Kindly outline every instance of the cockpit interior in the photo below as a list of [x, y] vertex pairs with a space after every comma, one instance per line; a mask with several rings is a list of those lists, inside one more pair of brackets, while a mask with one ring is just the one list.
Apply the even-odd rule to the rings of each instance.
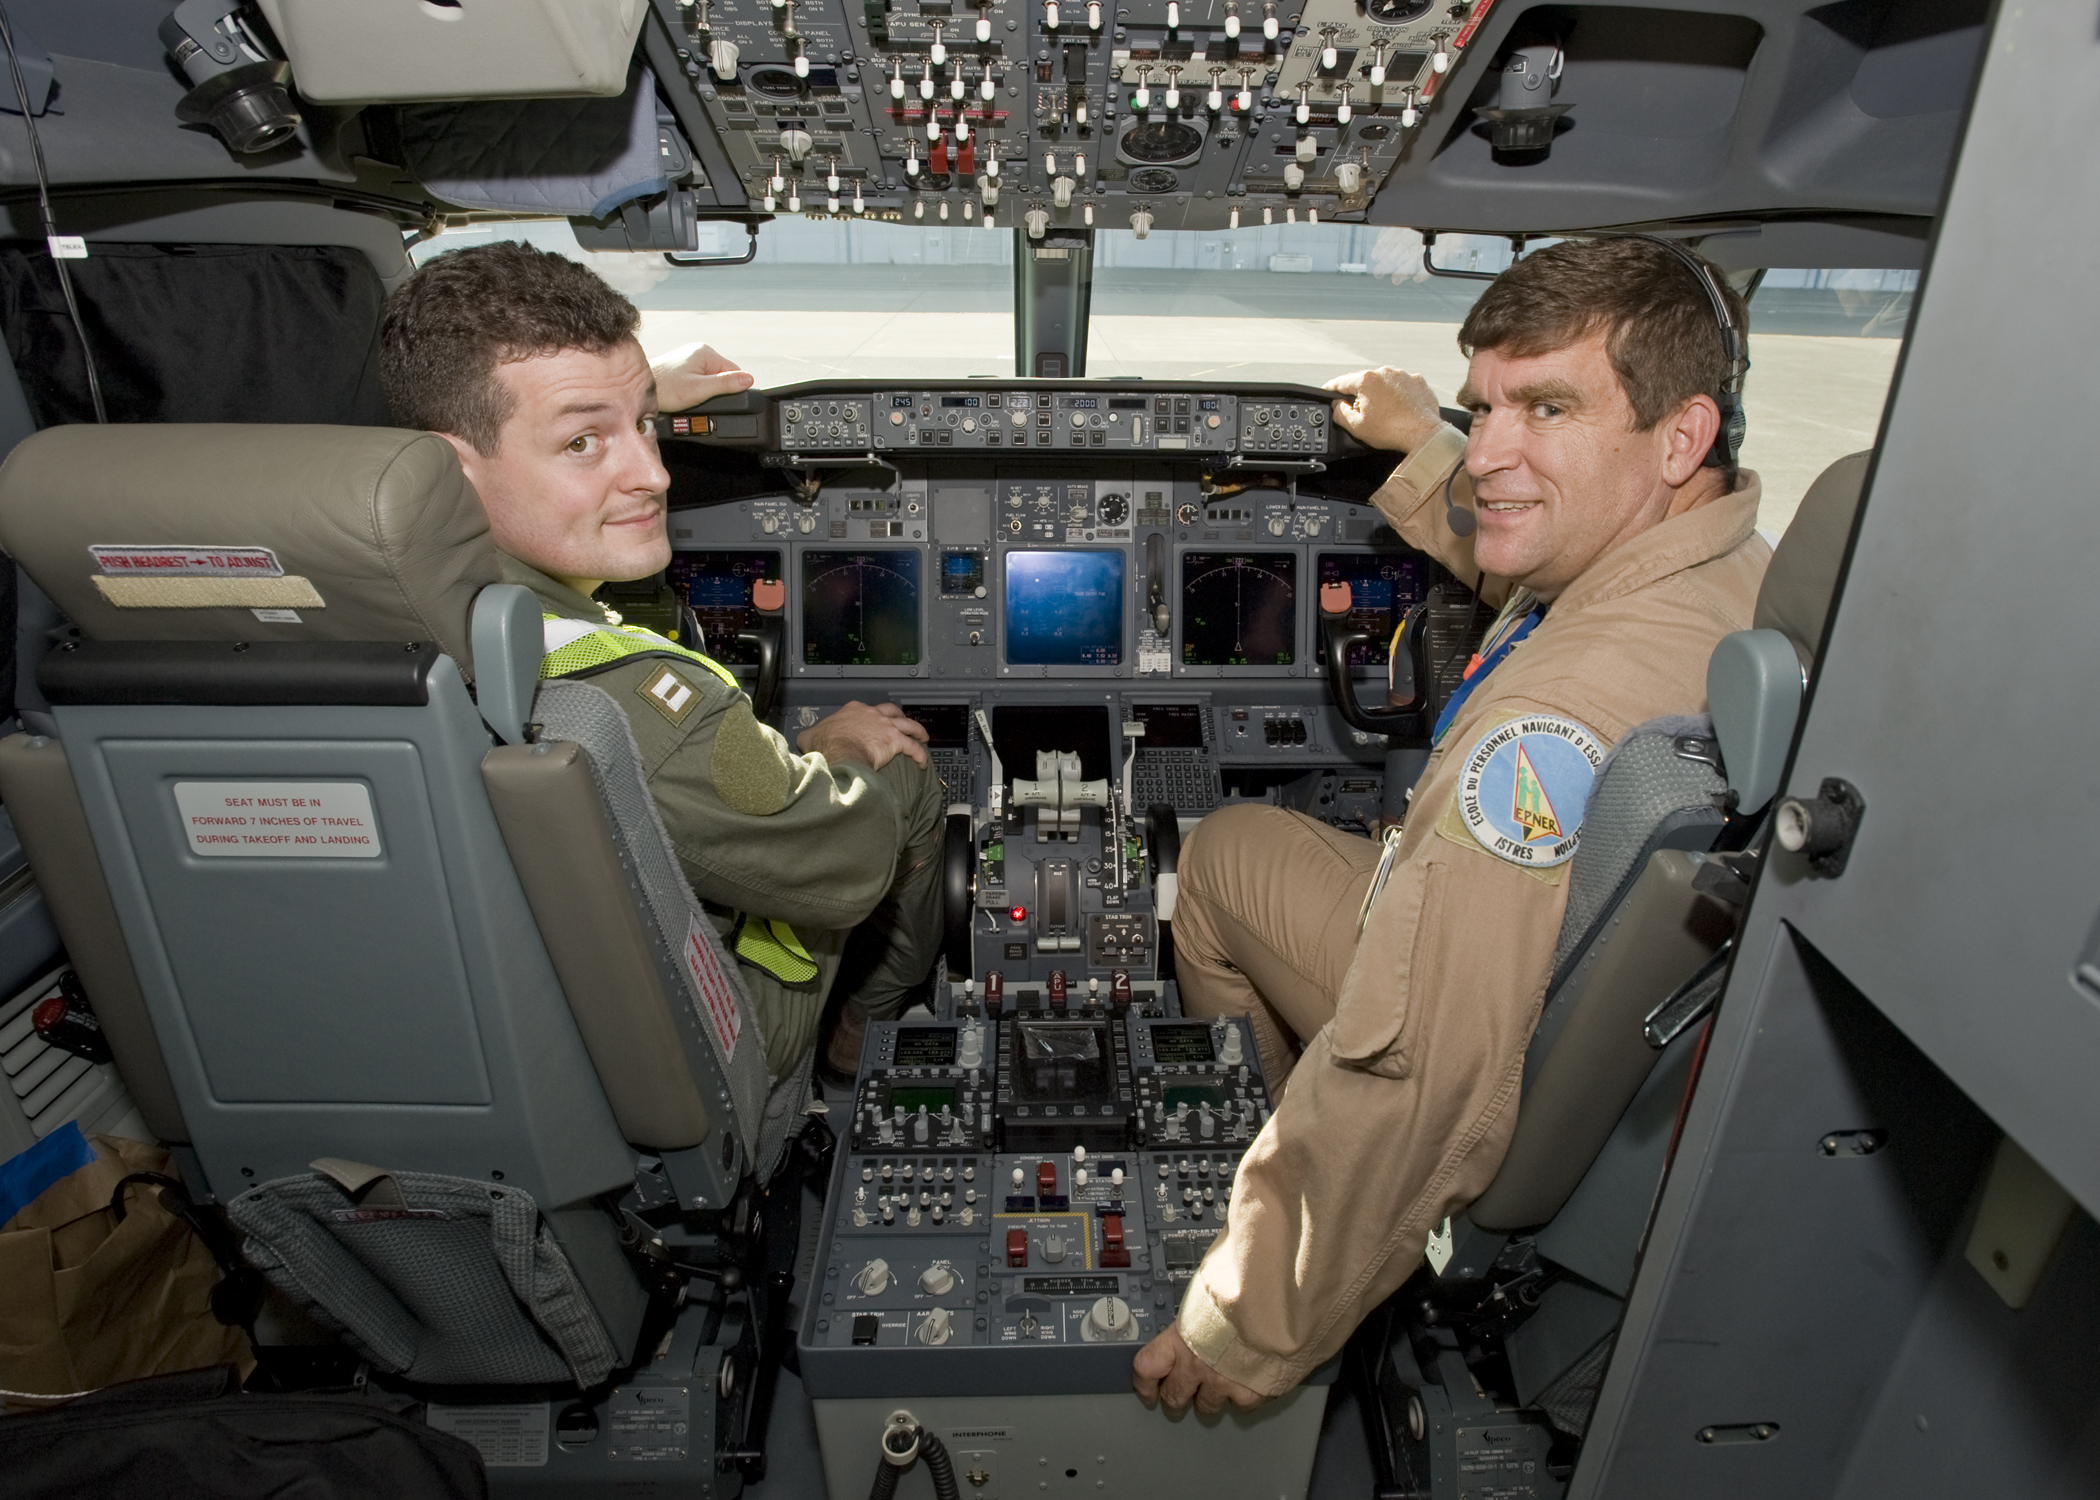
[[[2095, 717], [2070, 668], [2093, 646], [2086, 455], [2099, 194], [2077, 143], [2100, 126], [2091, 7], [1891, 0], [0, 0], [0, 337], [0, 584], [12, 614], [0, 779], [0, 1488], [29, 1497], [166, 1493], [990, 1500], [1109, 1496], [1449, 1500], [2100, 1495], [2099, 962], [2081, 756]], [[1182, 847], [1221, 811], [1282, 808], [1388, 858], [1510, 591], [1402, 537], [1393, 452], [1358, 435], [1327, 381], [1388, 365], [1427, 379], [1458, 453], [1477, 416], [1458, 330], [1498, 276], [1555, 245], [1635, 234], [1693, 251], [1749, 310], [1741, 456], [1770, 558], [1751, 627], [1719, 637], [1698, 696], [1603, 747], [1501, 1166], [1329, 1358], [1257, 1407], [1170, 1411], [1133, 1392], [1133, 1357], [1168, 1330], [1227, 1225], [1264, 1209], [1238, 1182], [1290, 1092], [1252, 1021], [1184, 1008], [1175, 937]], [[631, 303], [660, 395], [678, 368], [749, 376], [650, 410], [670, 562], [590, 594], [615, 630], [742, 701], [780, 754], [854, 703], [902, 713], [939, 781], [937, 961], [841, 1073], [815, 1048], [772, 1068], [745, 979], [751, 920], [724, 927], [651, 797], [658, 764], [588, 675], [551, 672], [555, 616], [498, 573], [483, 505], [445, 440], [397, 421], [381, 378], [388, 297], [446, 256], [514, 240], [588, 267]], [[648, 708], [678, 728], [694, 686], [672, 671]], [[776, 976], [820, 962], [778, 931]]]

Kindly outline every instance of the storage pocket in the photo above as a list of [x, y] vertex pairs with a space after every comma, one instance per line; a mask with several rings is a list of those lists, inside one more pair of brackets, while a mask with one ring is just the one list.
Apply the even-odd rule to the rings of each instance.
[[1371, 910], [1349, 974], [1344, 983], [1328, 1035], [1330, 1049], [1339, 1063], [1390, 1078], [1408, 1078], [1413, 1071], [1412, 1043], [1424, 987], [1434, 981], [1434, 951], [1441, 920], [1442, 894], [1448, 872], [1442, 864], [1416, 859], [1398, 867]]

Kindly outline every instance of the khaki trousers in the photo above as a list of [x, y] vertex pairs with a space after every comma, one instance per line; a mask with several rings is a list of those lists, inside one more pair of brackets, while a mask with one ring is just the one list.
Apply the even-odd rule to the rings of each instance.
[[1344, 833], [1302, 814], [1268, 806], [1235, 806], [1203, 818], [1184, 845], [1178, 867], [1178, 904], [1172, 924], [1177, 972], [1184, 1011], [1191, 1016], [1246, 1015], [1252, 1022], [1271, 1092], [1280, 1092], [1304, 1042], [1333, 1020], [1338, 992], [1356, 950], [1358, 913], [1382, 851], [1378, 842]]

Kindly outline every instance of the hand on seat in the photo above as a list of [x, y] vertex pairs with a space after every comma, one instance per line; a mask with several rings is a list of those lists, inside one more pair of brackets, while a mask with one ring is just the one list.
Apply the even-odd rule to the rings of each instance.
[[1334, 419], [1346, 431], [1371, 447], [1409, 454], [1428, 440], [1442, 423], [1437, 397], [1421, 375], [1384, 366], [1337, 377], [1327, 382], [1325, 388], [1351, 398], [1334, 402]]
[[1200, 1416], [1215, 1416], [1228, 1403], [1243, 1410], [1253, 1409], [1269, 1398], [1219, 1373], [1192, 1350], [1172, 1323], [1135, 1355], [1133, 1388], [1149, 1408], [1163, 1401], [1170, 1412], [1180, 1413], [1193, 1401]]
[[748, 389], [755, 383], [755, 377], [709, 346], [701, 343], [681, 347], [653, 366], [660, 411], [669, 412], [688, 410], [721, 395]]
[[930, 765], [926, 751], [927, 731], [892, 702], [870, 705], [855, 700], [799, 734], [795, 745], [805, 754], [822, 753], [830, 763], [856, 763], [878, 770], [899, 753], [907, 756], [923, 767]]

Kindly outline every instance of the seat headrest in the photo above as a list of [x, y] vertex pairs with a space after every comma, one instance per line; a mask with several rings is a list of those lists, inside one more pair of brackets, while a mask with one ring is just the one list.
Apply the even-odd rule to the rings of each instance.
[[1870, 451], [1846, 456], [1830, 464], [1809, 488], [1773, 555], [1761, 587], [1754, 614], [1755, 628], [1777, 630], [1788, 637], [1803, 668], [1813, 668], [1871, 455]]
[[56, 426], [29, 437], [0, 466], [0, 543], [90, 640], [433, 641], [472, 676], [470, 614], [475, 595], [499, 576], [485, 512], [446, 441], [432, 434], [385, 428], [244, 424], [129, 424]]

